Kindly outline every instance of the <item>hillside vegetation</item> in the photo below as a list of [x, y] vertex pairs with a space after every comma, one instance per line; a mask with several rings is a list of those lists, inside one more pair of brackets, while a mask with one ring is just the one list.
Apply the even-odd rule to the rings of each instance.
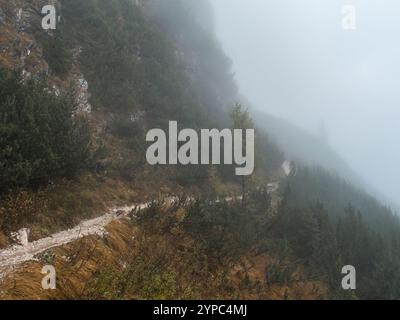
[[[120, 299], [208, 298], [315, 299], [341, 298], [364, 299], [400, 299], [400, 228], [398, 218], [371, 196], [335, 175], [318, 168], [300, 167], [296, 176], [287, 179], [280, 170], [286, 156], [268, 136], [268, 124], [263, 124], [241, 104], [229, 61], [214, 35], [213, 20], [206, 2], [175, 0], [136, 1], [126, 0], [59, 0], [58, 4], [62, 18], [55, 33], [28, 27], [38, 18], [28, 15], [24, 31], [16, 30], [14, 16], [10, 15], [1, 30], [7, 30], [20, 39], [29, 39], [35, 43], [30, 62], [36, 66], [47, 65], [48, 70], [31, 70], [26, 59], [17, 66], [4, 63], [0, 75], [0, 178], [0, 246], [11, 244], [10, 232], [26, 226], [32, 228], [32, 240], [74, 224], [79, 220], [100, 214], [116, 204], [143, 203], [150, 199], [161, 199], [128, 221], [110, 226], [110, 233], [103, 239], [93, 237], [50, 252], [39, 261], [53, 262], [62, 269], [60, 289], [53, 293], [35, 291], [38, 261], [26, 265], [24, 272], [16, 271], [13, 284], [6, 283], [3, 297], [63, 298]], [[181, 128], [256, 128], [256, 168], [252, 177], [235, 177], [233, 166], [174, 166], [150, 167], [145, 160], [145, 133], [154, 127], [166, 129], [170, 120], [178, 121]], [[350, 293], [341, 289], [341, 267], [354, 264], [358, 272], [358, 289]], [[82, 85], [76, 90], [76, 84], [87, 81], [91, 112], [76, 109], [77, 98], [82, 92]], [[182, 201], [169, 206], [164, 200], [166, 194], [194, 197], [197, 201]], [[8, 43], [10, 49], [0, 53], [0, 61], [12, 61], [14, 43]], [[281, 188], [272, 196], [267, 191], [267, 184], [278, 180]], [[228, 202], [220, 200], [232, 194], [244, 196], [242, 200]], [[12, 12], [19, 4], [0, 3], [5, 12]], [[32, 72], [26, 80], [26, 69]]]

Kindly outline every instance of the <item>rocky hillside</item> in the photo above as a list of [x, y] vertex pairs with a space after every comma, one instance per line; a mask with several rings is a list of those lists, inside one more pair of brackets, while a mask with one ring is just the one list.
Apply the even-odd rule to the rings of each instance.
[[[229, 58], [224, 54], [214, 34], [212, 11], [207, 1], [157, 0], [53, 0], [57, 13], [57, 30], [42, 30], [41, 25], [43, 0], [0, 1], [0, 248], [0, 263], [10, 265], [6, 255], [19, 258], [22, 263], [2, 279], [0, 298], [89, 298], [96, 299], [209, 298], [298, 299], [399, 297], [400, 282], [394, 271], [400, 264], [400, 226], [391, 211], [338, 177], [321, 170], [298, 167], [297, 173], [287, 178], [281, 168], [286, 156], [269, 138], [260, 122], [241, 105]], [[177, 120], [181, 128], [247, 128], [256, 126], [256, 167], [253, 175], [245, 178], [235, 176], [233, 166], [149, 166], [146, 161], [146, 132], [152, 128], [167, 128], [169, 120]], [[359, 273], [359, 289], [355, 292], [345, 292], [340, 288], [341, 266], [355, 264]], [[52, 291], [41, 290], [41, 267], [45, 264], [54, 265], [58, 271], [58, 290]], [[144, 210], [102, 215], [112, 209], [149, 203]], [[56, 239], [61, 240], [46, 250], [42, 246]], [[85, 226], [93, 232], [82, 234], [79, 226]], [[175, 202], [168, 201], [172, 195], [179, 196]], [[22, 227], [30, 232], [16, 234]]]
[[[2, 1], [0, 4], [0, 26], [1, 30], [0, 47], [0, 61], [1, 65], [9, 68], [20, 70], [23, 80], [46, 80], [50, 89], [56, 94], [61, 90], [65, 90], [70, 84], [74, 87], [77, 93], [77, 102], [79, 107], [79, 111], [86, 112], [91, 112], [91, 107], [89, 101], [88, 84], [81, 72], [78, 60], [79, 50], [71, 53], [72, 62], [67, 76], [59, 77], [56, 72], [49, 67], [49, 60], [56, 60], [61, 57], [55, 57], [49, 58], [46, 54], [46, 48], [44, 43], [40, 41], [43, 37], [42, 33], [46, 33], [41, 27], [42, 19], [41, 8], [49, 2], [38, 0], [36, 1]], [[56, 37], [50, 32], [46, 35], [50, 37]], [[57, 1], [52, 2], [57, 5]]]

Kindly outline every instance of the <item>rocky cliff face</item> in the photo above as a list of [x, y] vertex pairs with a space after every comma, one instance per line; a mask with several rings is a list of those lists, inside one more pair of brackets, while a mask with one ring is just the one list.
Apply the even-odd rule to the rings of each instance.
[[[77, 99], [78, 111], [83, 112], [91, 112], [91, 107], [89, 100], [90, 96], [88, 83], [81, 73], [78, 58], [80, 52], [79, 48], [74, 49], [72, 68], [66, 75], [61, 78], [54, 74], [50, 68], [44, 56], [42, 47], [36, 36], [39, 33], [48, 33], [49, 36], [53, 36], [52, 31], [43, 30], [41, 26], [41, 21], [43, 17], [41, 10], [44, 5], [48, 5], [49, 1], [39, 0], [24, 0], [16, 1], [0, 0], [0, 66], [3, 67], [13, 69], [21, 73], [21, 76], [24, 81], [32, 79], [39, 81], [47, 79], [49, 85], [49, 89], [58, 95], [61, 90], [65, 90], [71, 86], [75, 89]], [[61, 6], [58, 1], [54, 0], [50, 3], [56, 6], [58, 13], [61, 13]]]
[[22, 74], [25, 78], [41, 78], [48, 74], [48, 64], [44, 61], [42, 51], [33, 35], [33, 30], [36, 23], [40, 23], [40, 1], [16, 1], [11, 2], [6, 0], [0, 1], [0, 63], [7, 67], [21, 70]]

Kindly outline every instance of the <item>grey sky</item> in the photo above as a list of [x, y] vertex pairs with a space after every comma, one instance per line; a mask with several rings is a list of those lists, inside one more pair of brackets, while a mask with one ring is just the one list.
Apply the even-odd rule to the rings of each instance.
[[[215, 11], [217, 33], [225, 50], [232, 60], [241, 92], [258, 108], [282, 117], [312, 132], [317, 132], [321, 122], [324, 121], [331, 144], [366, 181], [396, 201], [400, 203], [400, 150], [398, 141], [400, 136], [400, 38], [400, 2], [395, 0], [212, 0]], [[353, 4], [357, 11], [357, 29], [353, 31], [344, 31], [341, 26], [343, 5]]]

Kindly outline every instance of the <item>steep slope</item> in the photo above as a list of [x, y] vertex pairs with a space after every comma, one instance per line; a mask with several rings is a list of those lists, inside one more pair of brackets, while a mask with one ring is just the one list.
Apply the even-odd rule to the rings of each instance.
[[287, 158], [291, 159], [301, 165], [311, 167], [320, 167], [333, 174], [337, 174], [353, 186], [363, 190], [386, 205], [392, 208], [392, 210], [398, 211], [399, 205], [394, 201], [383, 194], [378, 190], [369, 184], [352, 169], [346, 162], [329, 144], [318, 137], [284, 120], [257, 110], [253, 110], [254, 119], [260, 128], [264, 128], [269, 135], [272, 141], [278, 145], [280, 149], [284, 152]]
[[[264, 131], [275, 132], [287, 154], [302, 156], [309, 166], [310, 154], [315, 154], [321, 165], [338, 170], [349, 180], [355, 179], [344, 163], [330, 150], [309, 137], [307, 147], [299, 148], [292, 136], [301, 135], [296, 131], [279, 132], [281, 124], [277, 119], [265, 121], [257, 115], [253, 117], [258, 124], [256, 143], [256, 171], [251, 177], [236, 178], [231, 166], [178, 166], [150, 167], [145, 160], [145, 134], [151, 127], [167, 128], [169, 120], [177, 120], [182, 128], [224, 128], [233, 126], [233, 122], [253, 126], [250, 116], [238, 104], [232, 117], [231, 106], [239, 97], [230, 66], [230, 61], [222, 51], [213, 33], [212, 20], [207, 2], [176, 0], [151, 0], [143, 1], [121, 0], [55, 0], [60, 17], [56, 32], [40, 30], [40, 8], [46, 1], [30, 1], [0, 2], [1, 32], [1, 42], [0, 63], [6, 68], [16, 70], [13, 74], [1, 71], [12, 89], [0, 91], [1, 129], [24, 127], [24, 117], [18, 112], [7, 118], [10, 102], [15, 110], [23, 106], [34, 115], [28, 132], [40, 132], [44, 144], [53, 118], [41, 116], [38, 93], [57, 103], [62, 110], [73, 110], [60, 124], [70, 123], [82, 116], [91, 130], [88, 154], [73, 174], [47, 172], [47, 179], [21, 186], [7, 185], [0, 199], [0, 245], [5, 246], [11, 243], [11, 232], [23, 227], [32, 228], [31, 241], [77, 225], [81, 220], [98, 216], [108, 208], [161, 199], [139, 214], [137, 219], [122, 219], [106, 227], [109, 232], [40, 253], [37, 261], [24, 264], [7, 278], [0, 296], [15, 298], [265, 298], [399, 298], [400, 279], [393, 272], [400, 264], [400, 235], [398, 221], [389, 210], [340, 179], [322, 170], [299, 169], [298, 174], [288, 179], [282, 175], [280, 167], [285, 157]], [[339, 289], [341, 265], [352, 263], [360, 270], [360, 291], [351, 295]], [[60, 290], [52, 293], [40, 291], [40, 265], [53, 262], [60, 270]], [[198, 200], [189, 204], [182, 199], [171, 206], [166, 205], [165, 194], [189, 194]], [[51, 163], [59, 158], [57, 143], [51, 143], [43, 148]], [[280, 186], [272, 200], [268, 190], [268, 183], [278, 181]], [[16, 159], [29, 166], [39, 164], [22, 153]], [[219, 200], [233, 194], [242, 195], [239, 202]], [[11, 134], [6, 140], [2, 133], [3, 143], [20, 142]], [[72, 86], [76, 94], [67, 94]], [[37, 92], [38, 80], [43, 87]], [[381, 279], [392, 279], [392, 285]], [[72, 234], [80, 236], [75, 227]]]
[[[235, 99], [235, 85], [229, 70], [229, 61], [222, 52], [209, 30], [203, 28], [201, 22], [193, 23], [193, 19], [183, 14], [187, 28], [193, 34], [197, 32], [197, 47], [204, 47], [200, 52], [180, 42], [172, 32], [165, 32], [162, 22], [152, 13], [149, 1], [56, 1], [57, 11], [61, 18], [54, 32], [41, 29], [41, 8], [47, 1], [29, 1], [1, 2], [1, 47], [0, 58], [1, 66], [15, 70], [25, 84], [31, 80], [43, 82], [43, 90], [49, 90], [57, 96], [66, 94], [72, 89], [75, 94], [76, 109], [90, 125], [90, 154], [84, 163], [75, 161], [80, 170], [74, 176], [54, 175], [51, 170], [46, 171], [48, 177], [34, 184], [41, 193], [31, 192], [32, 179], [27, 183], [1, 195], [6, 218], [1, 220], [0, 245], [7, 244], [9, 232], [21, 227], [32, 226], [32, 239], [37, 239], [55, 231], [71, 227], [82, 218], [90, 218], [112, 205], [124, 205], [128, 202], [138, 202], [161, 192], [180, 192], [181, 188], [202, 189], [210, 176], [209, 167], [193, 168], [177, 167], [154, 168], [146, 165], [144, 153], [146, 147], [145, 132], [153, 127], [167, 128], [169, 120], [177, 120], [180, 126], [197, 128], [223, 126], [220, 121], [228, 122], [227, 106]], [[21, 162], [26, 165], [28, 172], [36, 162], [21, 151]], [[218, 61], [221, 65], [217, 71], [206, 61]], [[9, 93], [2, 91], [1, 103], [11, 98]], [[26, 95], [22, 84], [18, 99], [22, 101]], [[10, 107], [2, 103], [5, 118]], [[13, 187], [4, 180], [4, 191]], [[223, 95], [227, 87], [230, 95]], [[18, 120], [15, 125], [22, 125], [23, 121]], [[13, 140], [3, 139], [6, 144]], [[50, 125], [44, 121], [43, 127]], [[32, 147], [36, 144], [29, 142]]]
[[[207, 9], [202, 18], [194, 19], [198, 5], [194, 1], [189, 7], [181, 1], [171, 2], [172, 16], [164, 15], [160, 2], [123, 0], [67, 1], [56, 1], [61, 18], [56, 31], [45, 32], [38, 27], [40, 7], [46, 3], [40, 0], [31, 2], [0, 3], [6, 17], [6, 23], [0, 27], [10, 33], [4, 41], [7, 47], [2, 53], [3, 66], [14, 69], [23, 76], [23, 81], [16, 86], [22, 91], [30, 80], [43, 80], [55, 96], [67, 91], [71, 85], [78, 91], [74, 102], [85, 101], [79, 110], [91, 125], [91, 155], [88, 162], [76, 176], [59, 178], [51, 176], [35, 189], [10, 188], [9, 192], [2, 194], [2, 217], [7, 217], [1, 227], [3, 246], [11, 241], [11, 232], [21, 227], [30, 227], [32, 232], [28, 239], [32, 245], [39, 242], [31, 242], [56, 231], [76, 225], [79, 220], [99, 215], [107, 207], [157, 198], [157, 193], [204, 193], [214, 198], [221, 194], [240, 192], [239, 183], [228, 168], [201, 167], [197, 168], [174, 167], [150, 168], [143, 162], [145, 142], [144, 133], [153, 126], [166, 127], [169, 119], [178, 120], [182, 127], [221, 127], [230, 126], [229, 106], [236, 100], [236, 88], [230, 69], [230, 62], [221, 50], [207, 22]], [[60, 254], [70, 246], [45, 251], [39, 255], [39, 262], [60, 261], [67, 264], [67, 275], [78, 265], [70, 262], [69, 256], [79, 265], [83, 265], [84, 278], [81, 284], [88, 280], [92, 274], [121, 262], [114, 259], [130, 252], [121, 245], [113, 245], [106, 234], [105, 240], [100, 238], [92, 239], [102, 248], [95, 255], [107, 253], [109, 264], [94, 262], [88, 257], [78, 255], [87, 239], [72, 244], [79, 253]], [[244, 278], [254, 267], [242, 267], [243, 262], [255, 255], [244, 252], [234, 258], [239, 278], [232, 276], [236, 289], [223, 287], [226, 272], [233, 272], [231, 263], [217, 263], [211, 249], [201, 247], [202, 239], [192, 242], [212, 264], [209, 275], [222, 280], [213, 292], [209, 291], [208, 276], [200, 275], [199, 282], [203, 284], [203, 297], [220, 296], [233, 297], [240, 293]], [[3, 286], [3, 297], [42, 297], [43, 291], [30, 291], [29, 287], [40, 285], [36, 280], [37, 264], [29, 262], [13, 272]], [[56, 297], [78, 298], [81, 289], [69, 274]], [[154, 233], [154, 237], [169, 243], [169, 250], [174, 253], [187, 240], [185, 235], [179, 242], [167, 241], [172, 230], [166, 233]], [[122, 233], [119, 225], [110, 237], [129, 239], [137, 235], [137, 230]], [[27, 58], [14, 52], [21, 51], [18, 39], [29, 39]], [[281, 161], [269, 157], [259, 160], [273, 170], [280, 166]], [[293, 287], [298, 286], [302, 266], [293, 267]], [[274, 287], [276, 298], [284, 298], [286, 286], [276, 283]], [[263, 281], [263, 262], [259, 263], [254, 286]], [[200, 257], [193, 253], [185, 259], [192, 266], [186, 270], [196, 271], [194, 261]], [[169, 27], [175, 18], [180, 22], [180, 28]], [[159, 282], [156, 277], [150, 285], [158, 290]], [[18, 288], [7, 286], [18, 277]], [[253, 297], [254, 287], [241, 297]], [[300, 288], [294, 288], [297, 298], [302, 296]], [[99, 288], [90, 296], [99, 296], [103, 293]], [[11, 95], [7, 93], [1, 97], [2, 104]], [[220, 223], [224, 224], [225, 213], [221, 211]], [[240, 247], [240, 243], [233, 241], [230, 248]], [[112, 248], [104, 248], [104, 241], [111, 244]], [[149, 232], [142, 226], [138, 232]], [[307, 290], [313, 296], [311, 283]], [[182, 258], [177, 256], [173, 266]], [[191, 229], [192, 220], [185, 228]], [[264, 210], [270, 210], [263, 201]], [[236, 238], [236, 228], [231, 239]], [[147, 244], [139, 241], [140, 247]], [[33, 272], [24, 273], [25, 268]], [[265, 140], [263, 148], [269, 145]]]

